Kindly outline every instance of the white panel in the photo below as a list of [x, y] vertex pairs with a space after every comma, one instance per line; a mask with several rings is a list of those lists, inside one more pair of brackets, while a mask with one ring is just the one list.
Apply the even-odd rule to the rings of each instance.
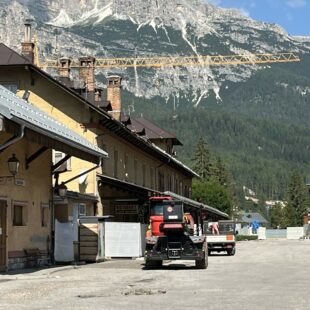
[[142, 256], [141, 241], [141, 223], [133, 223], [111, 222], [105, 222], [105, 253], [106, 257], [138, 257]]
[[287, 239], [296, 240], [297, 240], [303, 237], [304, 235], [304, 228], [302, 227], [287, 227]]
[[73, 241], [73, 235], [74, 231], [72, 223], [61, 223], [56, 220], [55, 221], [55, 246], [54, 257], [56, 262], [70, 262], [74, 260]]
[[261, 240], [265, 240], [266, 238], [266, 228], [264, 227], [259, 227], [257, 231], [258, 235], [258, 239]]

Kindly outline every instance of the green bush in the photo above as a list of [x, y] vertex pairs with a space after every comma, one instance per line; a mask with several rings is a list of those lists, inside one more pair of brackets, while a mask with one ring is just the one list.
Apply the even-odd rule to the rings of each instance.
[[244, 241], [257, 240], [258, 238], [258, 236], [257, 235], [253, 235], [247, 236], [249, 235], [237, 235], [236, 237], [236, 241]]

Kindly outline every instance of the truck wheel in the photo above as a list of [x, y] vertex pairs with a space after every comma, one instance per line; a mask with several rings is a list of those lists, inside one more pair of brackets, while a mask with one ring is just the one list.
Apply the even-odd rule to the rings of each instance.
[[236, 251], [236, 250], [234, 247], [233, 249], [227, 250], [227, 255], [232, 256], [234, 256]]
[[197, 260], [195, 261], [195, 265], [197, 269], [205, 269], [207, 268], [207, 264], [206, 257], [205, 257], [201, 260]]

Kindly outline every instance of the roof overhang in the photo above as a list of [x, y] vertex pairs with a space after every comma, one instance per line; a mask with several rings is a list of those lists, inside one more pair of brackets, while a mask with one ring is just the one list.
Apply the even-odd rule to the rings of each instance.
[[156, 194], [161, 195], [162, 193], [153, 189], [152, 189], [145, 187], [129, 182], [121, 180], [101, 174], [96, 174], [103, 185], [108, 185], [123, 190], [148, 197], [153, 195]]
[[204, 211], [206, 211], [210, 214], [218, 216], [224, 219], [224, 218], [229, 219], [229, 215], [217, 209], [201, 203], [197, 201], [191, 199], [174, 193], [169, 191], [165, 191], [164, 194], [172, 197], [176, 199], [180, 200], [184, 203], [189, 205], [195, 208], [200, 209]]
[[109, 156], [108, 154], [84, 138], [49, 116], [37, 108], [31, 105], [24, 100], [18, 97], [0, 85], [0, 115], [2, 118], [0, 130], [14, 134], [18, 133], [20, 126], [25, 126], [25, 136], [28, 140], [65, 153], [72, 156], [76, 157], [98, 164], [101, 160], [101, 158]]

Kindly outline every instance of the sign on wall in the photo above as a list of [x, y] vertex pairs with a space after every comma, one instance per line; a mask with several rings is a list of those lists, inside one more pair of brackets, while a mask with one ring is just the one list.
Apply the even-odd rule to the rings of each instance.
[[139, 210], [139, 205], [137, 204], [128, 203], [124, 204], [117, 204], [114, 206], [115, 214], [138, 214]]

